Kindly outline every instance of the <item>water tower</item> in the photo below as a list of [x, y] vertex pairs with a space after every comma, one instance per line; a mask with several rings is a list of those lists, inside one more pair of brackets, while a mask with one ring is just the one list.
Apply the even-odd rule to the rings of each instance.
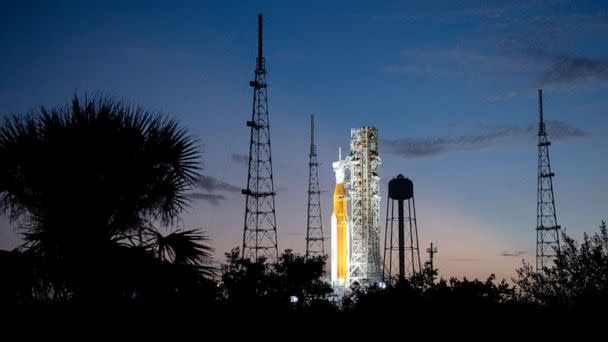
[[[384, 246], [383, 274], [385, 281], [392, 281], [395, 276], [398, 276], [400, 280], [404, 280], [408, 276], [412, 276], [421, 272], [421, 268], [414, 196], [413, 182], [401, 174], [389, 181]], [[397, 216], [395, 216], [395, 201], [397, 204]]]

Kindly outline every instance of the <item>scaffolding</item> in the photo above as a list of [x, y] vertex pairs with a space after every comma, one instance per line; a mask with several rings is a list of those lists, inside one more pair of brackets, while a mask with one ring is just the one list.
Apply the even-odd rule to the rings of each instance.
[[382, 278], [381, 270], [379, 220], [380, 201], [379, 188], [379, 170], [381, 162], [378, 152], [378, 137], [376, 128], [364, 126], [360, 128], [351, 129], [350, 150], [348, 161], [350, 176], [348, 187], [351, 206], [350, 268], [348, 278], [348, 286], [356, 282], [362, 285], [369, 285], [380, 282]]

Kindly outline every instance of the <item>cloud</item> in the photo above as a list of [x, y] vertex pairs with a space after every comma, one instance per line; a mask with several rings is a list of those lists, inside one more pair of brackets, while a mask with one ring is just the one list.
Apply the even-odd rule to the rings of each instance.
[[[556, 53], [547, 48], [538, 48], [544, 44], [536, 41], [531, 36], [537, 36], [537, 29], [532, 29], [530, 34], [526, 38], [518, 39], [514, 45], [494, 53], [460, 47], [450, 48], [423, 48], [405, 49], [400, 52], [406, 62], [383, 66], [380, 71], [386, 73], [413, 76], [442, 77], [473, 79], [491, 79], [500, 81], [504, 79], [517, 79], [522, 84], [516, 89], [488, 97], [489, 102], [504, 101], [528, 93], [540, 87], [549, 88], [553, 86], [595, 80], [608, 81], [608, 56], [601, 56], [597, 57], [576, 55], [567, 53]], [[543, 38], [548, 34], [542, 34]]]
[[[591, 135], [591, 134], [583, 130], [561, 121], [551, 120], [552, 121], [547, 121], [546, 125], [548, 133], [551, 139], [556, 140], [565, 140], [571, 138], [578, 138], [587, 137]], [[530, 132], [533, 130], [529, 127], [528, 130]]]
[[186, 194], [189, 198], [206, 201], [215, 206], [219, 205], [220, 202], [226, 199], [224, 195], [216, 194], [216, 192], [236, 192], [241, 190], [240, 188], [231, 184], [219, 180], [214, 177], [210, 176], [201, 175], [197, 184], [198, 189], [206, 190], [208, 192], [197, 192]]
[[[481, 127], [482, 132], [453, 138], [418, 138], [392, 139], [386, 139], [382, 141], [384, 151], [390, 154], [396, 155], [408, 159], [434, 156], [459, 151], [467, 151], [484, 149], [499, 144], [520, 142], [524, 138], [533, 139], [537, 131], [537, 124], [530, 124], [526, 126], [499, 126]], [[546, 124], [548, 134], [553, 141], [585, 137], [591, 135], [587, 132], [562, 121], [547, 121]]]
[[526, 253], [526, 251], [522, 250], [515, 250], [511, 251], [504, 251], [500, 253], [500, 256], [512, 257], [516, 256], [520, 256]]
[[532, 74], [536, 75], [534, 80], [529, 85], [517, 90], [513, 90], [508, 92], [488, 97], [488, 101], [492, 102], [508, 100], [519, 95], [533, 93], [535, 89], [539, 87], [551, 89], [556, 86], [563, 85], [568, 85], [591, 80], [608, 81], [608, 56], [599, 58], [596, 58], [553, 53], [545, 49], [535, 48], [527, 48], [522, 50], [522, 54], [523, 58], [528, 60], [528, 65], [534, 65], [536, 66], [528, 71]]
[[235, 153], [234, 152], [231, 156], [232, 161], [236, 163], [240, 163], [247, 164], [249, 160], [249, 157], [246, 155]]
[[196, 192], [198, 193], [191, 193], [187, 194], [188, 197], [194, 199], [206, 201], [215, 206], [219, 206], [220, 202], [226, 199], [224, 195], [217, 194], [201, 193], [200, 193]]
[[215, 177], [202, 175], [199, 179], [197, 186], [201, 189], [206, 190], [213, 193], [217, 191], [236, 192], [241, 190], [240, 187], [235, 186], [217, 179]]
[[566, 83], [573, 83], [579, 81], [591, 79], [608, 80], [608, 57], [596, 58], [552, 53], [547, 50], [538, 48], [529, 48], [524, 50], [524, 54], [530, 58], [547, 64], [543, 71], [539, 74], [538, 78], [539, 82], [546, 85]]
[[572, 83], [584, 80], [592, 79], [596, 79], [605, 81], [608, 80], [608, 57], [598, 58], [581, 57], [564, 55], [554, 56], [548, 69], [541, 73], [538, 80], [544, 84], [551, 84]]

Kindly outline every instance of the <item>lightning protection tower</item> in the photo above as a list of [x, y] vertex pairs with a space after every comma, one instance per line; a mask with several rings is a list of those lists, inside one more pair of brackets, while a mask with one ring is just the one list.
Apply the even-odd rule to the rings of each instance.
[[542, 271], [555, 258], [560, 249], [559, 237], [561, 228], [557, 223], [552, 179], [555, 175], [551, 170], [550, 164], [549, 151], [550, 142], [548, 141], [545, 126], [543, 119], [542, 89], [539, 89], [539, 121], [538, 144], [538, 163], [537, 186], [537, 225], [536, 230], [537, 234], [536, 253], [536, 271]]
[[242, 253], [242, 257], [254, 260], [263, 256], [270, 262], [278, 260], [278, 249], [275, 204], [275, 192], [273, 180], [270, 133], [265, 63], [262, 46], [262, 15], [258, 13], [258, 53], [256, 62], [255, 81], [250, 81], [250, 85], [253, 89], [253, 104], [251, 121], [247, 121], [247, 125], [250, 129], [250, 141], [247, 188], [241, 191], [246, 197]]
[[[392, 281], [394, 276], [398, 275], [399, 280], [403, 280], [408, 276], [412, 276], [420, 273], [421, 268], [415, 206], [413, 187], [413, 182], [401, 174], [389, 181], [388, 188], [388, 195], [385, 231], [383, 273], [386, 281]], [[395, 217], [395, 202], [397, 202], [397, 217]], [[395, 221], [397, 221], [397, 229], [395, 229]], [[407, 207], [407, 214], [404, 212]]]
[[308, 193], [307, 212], [306, 254], [306, 257], [320, 255], [325, 255], [324, 248], [324, 240], [322, 226], [320, 198], [320, 193], [318, 175], [318, 168], [319, 164], [317, 161], [316, 146], [314, 142], [314, 115], [311, 113], [311, 133], [310, 142], [309, 165]]

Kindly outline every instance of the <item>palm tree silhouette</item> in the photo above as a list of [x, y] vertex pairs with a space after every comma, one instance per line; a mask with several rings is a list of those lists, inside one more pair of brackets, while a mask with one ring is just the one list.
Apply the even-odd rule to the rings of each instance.
[[172, 225], [189, 202], [186, 194], [194, 185], [199, 176], [199, 157], [197, 141], [176, 121], [125, 103], [104, 97], [85, 97], [83, 101], [75, 95], [70, 106], [48, 110], [42, 107], [39, 114], [6, 117], [0, 128], [0, 211], [8, 215], [13, 222], [18, 221], [25, 242], [21, 248], [43, 260], [37, 266], [45, 283], [49, 300], [90, 300], [94, 298], [103, 300], [104, 296], [128, 296], [131, 287], [141, 287], [141, 282], [150, 277], [141, 271], [155, 265], [170, 258], [176, 264], [195, 266], [208, 274], [209, 269], [200, 267], [210, 261], [208, 239], [195, 231], [175, 232], [167, 236], [155, 235], [156, 239], [146, 241], [141, 237], [150, 235], [153, 224]]
[[164, 235], [157, 230], [151, 229], [149, 232], [150, 238], [146, 241], [146, 245], [153, 250], [156, 256], [163, 262], [175, 264], [192, 266], [198, 268], [200, 272], [207, 276], [213, 276], [215, 273], [215, 269], [209, 266], [212, 261], [212, 256], [213, 248], [207, 245], [210, 240], [198, 230], [194, 229], [185, 231], [177, 230], [166, 235]]

